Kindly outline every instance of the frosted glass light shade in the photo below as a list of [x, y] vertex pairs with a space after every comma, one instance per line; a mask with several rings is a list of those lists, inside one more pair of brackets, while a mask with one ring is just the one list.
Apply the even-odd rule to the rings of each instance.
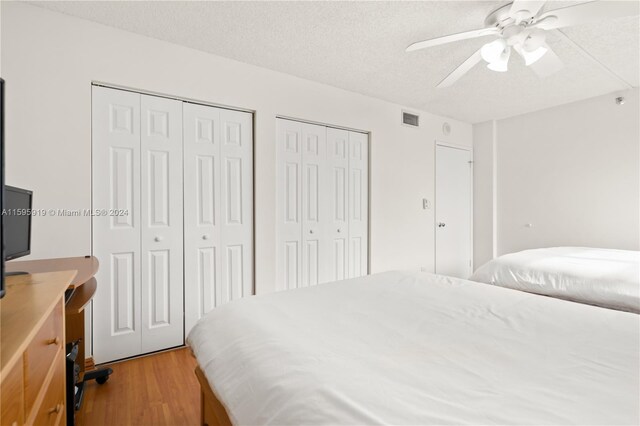
[[540, 46], [535, 50], [531, 52], [528, 52], [525, 50], [522, 51], [522, 55], [525, 61], [525, 64], [528, 66], [536, 62], [546, 54], [548, 50], [545, 46]]
[[486, 67], [491, 70], [499, 72], [506, 72], [508, 69], [508, 62], [510, 55], [510, 47], [506, 47], [502, 52], [497, 59], [489, 63]]
[[507, 47], [507, 42], [503, 39], [498, 39], [494, 41], [486, 44], [481, 48], [481, 56], [487, 63], [492, 63], [499, 60], [504, 51]]

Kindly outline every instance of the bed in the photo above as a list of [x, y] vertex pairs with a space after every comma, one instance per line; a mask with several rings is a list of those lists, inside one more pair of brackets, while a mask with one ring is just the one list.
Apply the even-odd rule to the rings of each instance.
[[479, 268], [469, 279], [475, 281], [523, 291], [626, 311], [640, 313], [640, 251], [579, 247], [551, 247], [525, 250], [497, 257]]
[[196, 358], [203, 396], [203, 424], [353, 425], [362, 424], [640, 424], [640, 316], [633, 313], [582, 304], [479, 283], [420, 272], [388, 272], [350, 280], [239, 300], [222, 306], [205, 315], [187, 338]]

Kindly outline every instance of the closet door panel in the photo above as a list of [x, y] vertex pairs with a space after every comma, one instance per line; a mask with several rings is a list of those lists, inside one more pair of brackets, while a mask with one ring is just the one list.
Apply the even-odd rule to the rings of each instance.
[[220, 195], [221, 203], [221, 272], [225, 285], [218, 286], [216, 295], [221, 304], [236, 299], [253, 294], [253, 213], [253, 148], [252, 115], [244, 112], [220, 109], [221, 150], [222, 170]]
[[282, 290], [361, 276], [368, 274], [368, 157], [368, 135], [361, 133], [281, 119], [277, 119], [277, 241], [278, 281]]
[[328, 251], [328, 241], [326, 237], [327, 207], [327, 194], [324, 190], [324, 183], [326, 179], [326, 127], [317, 125], [301, 124], [302, 176], [301, 200], [302, 224], [302, 263], [301, 267], [302, 273], [300, 285], [304, 287], [328, 281], [329, 279], [326, 266]]
[[152, 96], [141, 95], [141, 213], [142, 231], [141, 280], [142, 302], [141, 310], [143, 327], [142, 336], [142, 352], [150, 352], [184, 344], [183, 327], [183, 262], [182, 143], [182, 102], [174, 100]]
[[221, 282], [221, 203], [220, 188], [221, 184], [220, 117], [220, 109], [187, 103], [183, 103], [184, 192], [184, 267], [185, 309], [185, 334], [189, 332], [198, 319], [222, 302], [216, 292]]
[[276, 211], [277, 219], [276, 257], [278, 262], [276, 273], [276, 289], [281, 290], [292, 289], [300, 286], [302, 275], [302, 199], [301, 195], [302, 183], [302, 150], [303, 146], [302, 123], [281, 119], [277, 119], [276, 127], [277, 159], [276, 181], [278, 186]]
[[349, 253], [348, 246], [349, 229], [348, 210], [349, 173], [348, 169], [349, 163], [348, 158], [349, 132], [345, 130], [327, 128], [327, 159], [328, 177], [325, 190], [328, 195], [329, 218], [327, 223], [326, 234], [329, 244], [329, 259], [327, 265], [328, 281], [340, 280], [348, 278]]
[[[140, 300], [141, 264], [140, 241], [141, 224], [140, 201], [140, 94], [99, 87], [92, 87], [92, 209], [108, 212], [93, 217], [93, 254], [100, 260], [101, 266], [96, 276], [99, 283], [94, 300], [93, 330], [94, 340], [94, 357], [97, 364], [139, 354], [141, 350], [141, 321]], [[107, 214], [114, 211], [119, 214]]]
[[354, 278], [368, 274], [368, 135], [355, 132], [349, 132], [348, 171], [349, 169], [348, 214], [349, 242], [348, 246], [349, 268], [348, 278]]

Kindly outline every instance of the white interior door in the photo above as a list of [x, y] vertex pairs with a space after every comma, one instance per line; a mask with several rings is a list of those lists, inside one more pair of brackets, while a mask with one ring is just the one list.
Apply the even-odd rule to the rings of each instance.
[[219, 192], [221, 176], [220, 159], [220, 109], [186, 103], [183, 105], [184, 123], [184, 249], [185, 307], [185, 333], [187, 334], [201, 316], [213, 309], [220, 302], [216, 295], [216, 289], [221, 281], [220, 226], [220, 196]]
[[277, 288], [280, 290], [297, 288], [301, 282], [302, 272], [302, 196], [301, 192], [302, 184], [302, 123], [289, 120], [278, 119], [276, 129], [277, 155], [278, 153], [276, 176], [277, 188], [277, 234], [276, 245], [277, 267], [276, 272]]
[[128, 357], [141, 353], [141, 326], [140, 293], [141, 271], [140, 156], [140, 94], [94, 86], [92, 93], [92, 209], [100, 211], [119, 213], [93, 216], [93, 253], [101, 264], [96, 276], [98, 283], [93, 305], [93, 320], [94, 358], [97, 363]]
[[326, 189], [326, 127], [322, 126], [303, 123], [299, 123], [301, 128], [302, 152], [302, 189], [301, 193], [302, 231], [302, 275], [300, 284], [304, 287], [330, 281], [327, 268], [323, 267], [328, 262], [328, 240], [327, 236], [328, 196]]
[[141, 222], [142, 227], [141, 250], [141, 279], [142, 353], [151, 352], [184, 344], [183, 311], [183, 244], [182, 161], [182, 102], [161, 97], [141, 95]]
[[366, 134], [284, 119], [277, 119], [277, 238], [276, 245], [278, 289], [290, 289], [366, 275], [368, 270], [368, 138]]
[[249, 295], [253, 294], [253, 171], [253, 148], [252, 115], [245, 112], [220, 109], [221, 152], [222, 170], [220, 194], [221, 214], [221, 271], [223, 280], [217, 290], [217, 297], [221, 304]]
[[184, 228], [185, 334], [189, 332], [198, 319], [218, 305], [253, 293], [253, 156], [252, 114], [188, 103], [184, 103]]
[[349, 158], [348, 162], [349, 172], [348, 183], [349, 187], [348, 196], [349, 261], [348, 278], [354, 278], [368, 274], [368, 147], [368, 135], [355, 132], [349, 132]]
[[348, 248], [349, 229], [348, 212], [349, 207], [348, 200], [348, 177], [349, 161], [348, 157], [349, 141], [349, 131], [327, 127], [327, 161], [328, 175], [326, 180], [328, 199], [329, 218], [326, 231], [329, 242], [329, 261], [326, 266], [328, 270], [328, 276], [330, 281], [342, 280], [348, 278], [349, 273], [348, 268], [349, 263]]
[[472, 158], [471, 151], [447, 146], [436, 145], [436, 185], [435, 224], [436, 245], [435, 256], [435, 273], [467, 279], [471, 275], [472, 247], [472, 166]]
[[92, 180], [93, 208], [115, 213], [93, 217], [93, 251], [102, 264], [98, 274], [99, 285], [94, 302], [94, 353], [97, 362], [105, 362], [163, 349], [183, 344], [185, 335], [200, 317], [219, 304], [253, 293], [253, 127], [251, 114], [114, 89], [94, 87], [92, 101]]

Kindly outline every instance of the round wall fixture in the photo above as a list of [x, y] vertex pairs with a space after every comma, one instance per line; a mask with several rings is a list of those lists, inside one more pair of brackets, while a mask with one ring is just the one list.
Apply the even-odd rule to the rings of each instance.
[[449, 135], [451, 132], [451, 127], [449, 123], [447, 122], [445, 122], [442, 127], [442, 131], [444, 135]]

